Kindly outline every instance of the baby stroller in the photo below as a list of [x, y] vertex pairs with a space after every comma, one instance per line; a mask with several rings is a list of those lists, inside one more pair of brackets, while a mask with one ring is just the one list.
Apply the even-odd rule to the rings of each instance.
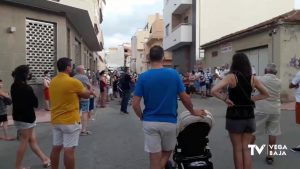
[[206, 110], [207, 115], [204, 117], [200, 117], [191, 115], [187, 110], [179, 115], [179, 126], [177, 140], [177, 144], [174, 151], [173, 158], [175, 165], [175, 169], [213, 169], [213, 163], [209, 160], [212, 156], [209, 148], [207, 144], [209, 141], [207, 137], [213, 125], [214, 120], [211, 114]]

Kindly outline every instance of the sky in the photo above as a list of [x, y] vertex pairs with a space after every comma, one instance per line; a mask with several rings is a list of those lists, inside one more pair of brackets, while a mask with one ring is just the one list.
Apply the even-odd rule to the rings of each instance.
[[295, 0], [295, 7], [296, 9], [300, 9], [300, 0]]
[[130, 42], [132, 37], [137, 29], [142, 28], [145, 26], [147, 20], [147, 16], [158, 12], [162, 15], [163, 5], [163, 0], [106, 0], [106, 5], [103, 12], [103, 21], [102, 26], [104, 37], [104, 47], [107, 48], [112, 47], [116, 47], [126, 42]]

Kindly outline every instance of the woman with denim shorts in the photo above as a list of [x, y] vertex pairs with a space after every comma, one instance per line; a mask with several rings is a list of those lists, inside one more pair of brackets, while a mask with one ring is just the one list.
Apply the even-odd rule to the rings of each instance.
[[22, 165], [22, 161], [28, 145], [29, 144], [33, 152], [40, 158], [42, 162], [44, 167], [50, 167], [50, 159], [42, 151], [38, 145], [35, 130], [34, 130], [36, 118], [34, 108], [38, 108], [38, 100], [33, 91], [32, 87], [27, 84], [27, 80], [31, 78], [29, 67], [26, 65], [21, 65], [14, 70], [12, 74], [13, 78], [14, 78], [14, 82], [11, 87], [11, 92], [13, 107], [13, 112], [12, 114], [15, 126], [17, 128], [19, 141], [20, 141], [19, 147], [17, 151], [16, 164], [16, 169], [25, 169], [20, 165]]

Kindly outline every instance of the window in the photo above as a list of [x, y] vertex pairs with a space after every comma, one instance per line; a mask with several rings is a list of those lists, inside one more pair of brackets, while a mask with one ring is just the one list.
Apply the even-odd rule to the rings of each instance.
[[213, 51], [212, 53], [212, 57], [214, 57], [218, 56], [218, 51]]
[[165, 28], [166, 36], [169, 36], [169, 24], [167, 24]]
[[189, 23], [189, 19], [187, 15], [184, 19], [184, 23]]
[[94, 26], [94, 30], [96, 34], [97, 36], [99, 32], [99, 30], [97, 24], [95, 22]]
[[75, 65], [77, 66], [82, 64], [81, 53], [81, 43], [76, 37], [75, 40], [74, 46], [75, 60]]
[[71, 33], [70, 28], [67, 28], [67, 54], [70, 59], [71, 55], [71, 44], [70, 40], [71, 34], [70, 36]]

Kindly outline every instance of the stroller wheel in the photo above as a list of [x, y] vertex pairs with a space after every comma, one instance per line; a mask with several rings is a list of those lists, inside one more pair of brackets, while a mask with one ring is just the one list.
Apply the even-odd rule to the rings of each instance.
[[168, 161], [165, 167], [165, 169], [175, 169], [173, 166], [171, 161]]

